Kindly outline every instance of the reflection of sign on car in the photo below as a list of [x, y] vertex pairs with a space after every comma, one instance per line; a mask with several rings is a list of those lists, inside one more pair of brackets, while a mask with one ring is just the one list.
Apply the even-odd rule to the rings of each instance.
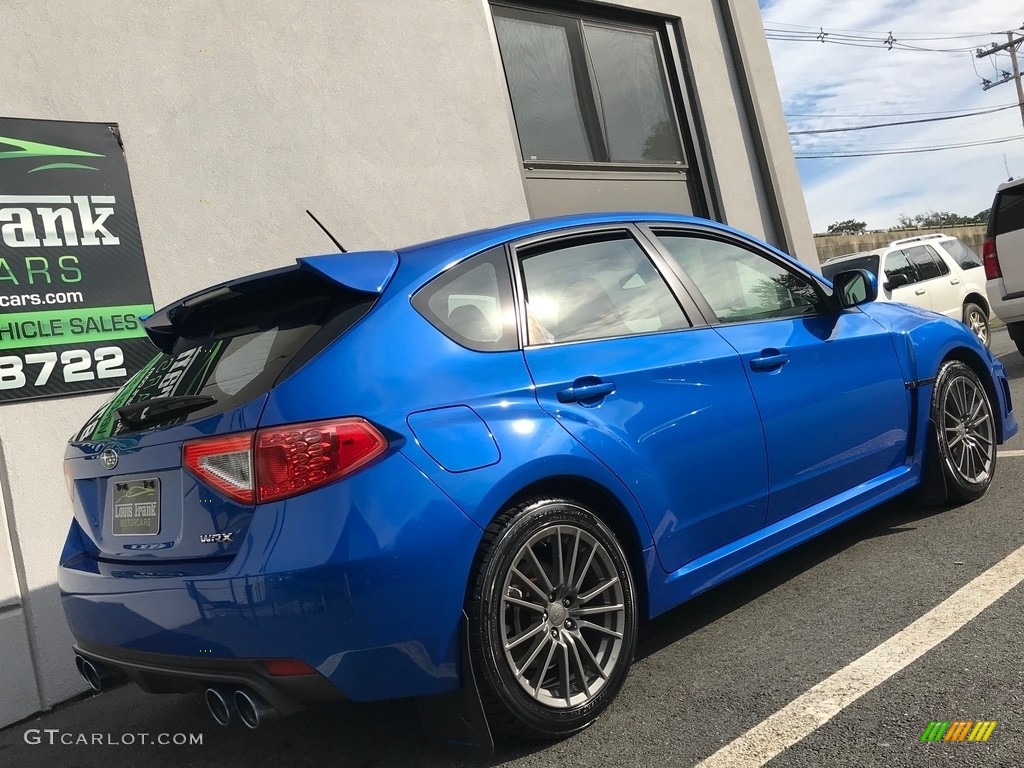
[[138, 318], [153, 312], [152, 297], [125, 160], [116, 126], [104, 123], [68, 123], [0, 118], [0, 305], [0, 402], [117, 388], [154, 353]]

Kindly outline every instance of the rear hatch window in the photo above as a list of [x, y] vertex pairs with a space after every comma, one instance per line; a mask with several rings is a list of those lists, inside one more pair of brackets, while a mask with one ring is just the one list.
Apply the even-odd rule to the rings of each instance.
[[825, 264], [821, 266], [821, 271], [824, 277], [831, 281], [836, 274], [845, 271], [857, 269], [864, 269], [868, 271], [876, 277], [876, 280], [878, 276], [879, 258], [878, 254], [869, 254], [860, 257], [845, 259], [838, 261]]
[[998, 194], [991, 215], [989, 236], [998, 236], [1024, 229], [1024, 186], [1002, 190]]
[[376, 296], [349, 290], [301, 267], [290, 267], [192, 296], [146, 320], [145, 324], [152, 339], [162, 348], [137, 375], [127, 382], [73, 438], [73, 442], [95, 441], [202, 418], [232, 410], [269, 391], [275, 383], [313, 357], [368, 310]]
[[[378, 295], [348, 289], [312, 268], [295, 266], [217, 286], [177, 302], [143, 321], [158, 351], [152, 360], [101, 408], [71, 442], [65, 456], [65, 475], [71, 487], [76, 520], [89, 542], [85, 551], [90, 557], [120, 562], [193, 561], [224, 561], [238, 552], [254, 513], [254, 504], [220, 492], [182, 467], [183, 445], [199, 437], [214, 438], [254, 429], [273, 385], [322, 351], [367, 312]], [[232, 464], [222, 470], [250, 474], [248, 465]]]

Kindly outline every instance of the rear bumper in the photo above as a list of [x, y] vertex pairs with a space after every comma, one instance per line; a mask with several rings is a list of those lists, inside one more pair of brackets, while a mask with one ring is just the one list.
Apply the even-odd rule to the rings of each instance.
[[150, 693], [179, 693], [219, 685], [247, 688], [257, 693], [282, 714], [287, 715], [301, 711], [309, 705], [342, 701], [346, 699], [339, 689], [320, 674], [283, 677], [270, 676], [257, 661], [245, 660], [211, 659], [140, 652], [98, 645], [81, 641], [74, 646], [75, 652], [96, 664], [119, 671]]
[[1024, 322], [1024, 293], [1008, 294], [1003, 278], [998, 278], [986, 281], [986, 294], [991, 307], [992, 313], [1005, 323]]
[[57, 574], [67, 618], [81, 653], [121, 670], [155, 690], [179, 683], [187, 687], [218, 682], [245, 683], [274, 703], [275, 690], [284, 698], [313, 695], [317, 701], [323, 692], [299, 690], [269, 689], [257, 659], [296, 658], [317, 669], [317, 677], [355, 701], [437, 694], [458, 687], [459, 628], [469, 570], [483, 532], [399, 453], [349, 478], [304, 496], [257, 508], [238, 555], [215, 574], [209, 564], [155, 559], [130, 564], [101, 562], [86, 554], [80, 528], [73, 522]]

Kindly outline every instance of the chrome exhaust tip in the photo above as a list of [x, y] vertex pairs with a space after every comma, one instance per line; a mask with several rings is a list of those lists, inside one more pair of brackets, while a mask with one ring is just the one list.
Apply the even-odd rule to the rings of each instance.
[[76, 656], [76, 667], [83, 678], [94, 692], [101, 692], [104, 688], [104, 681], [109, 678], [109, 675], [104, 675], [96, 665], [91, 661], [81, 656]]
[[231, 725], [237, 712], [232, 695], [228, 689], [216, 687], [206, 689], [204, 698], [209, 712], [217, 724], [225, 727]]
[[257, 729], [263, 723], [281, 714], [258, 695], [240, 688], [234, 692], [233, 698], [234, 706], [242, 723], [250, 729]]

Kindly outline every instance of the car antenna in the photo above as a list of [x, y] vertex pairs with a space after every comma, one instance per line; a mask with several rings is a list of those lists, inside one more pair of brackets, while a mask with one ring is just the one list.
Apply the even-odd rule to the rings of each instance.
[[306, 212], [312, 219], [327, 235], [337, 247], [341, 253], [347, 253], [347, 251], [335, 237], [330, 232], [317, 218], [308, 208]]

